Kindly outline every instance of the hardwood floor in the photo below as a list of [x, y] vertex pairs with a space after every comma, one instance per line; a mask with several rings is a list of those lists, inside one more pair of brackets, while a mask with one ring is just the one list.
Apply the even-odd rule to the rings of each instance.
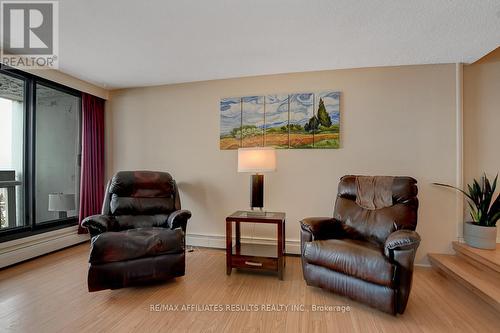
[[[478, 299], [474, 294], [429, 268], [416, 267], [413, 288], [406, 314], [396, 317], [392, 316], [320, 289], [306, 286], [302, 276], [299, 257], [288, 257], [283, 282], [274, 275], [234, 271], [229, 277], [225, 274], [225, 251], [210, 249], [199, 249], [187, 254], [187, 274], [183, 277], [160, 285], [88, 293], [86, 287], [88, 244], [83, 244], [0, 271], [0, 332], [222, 332], [432, 332], [497, 332], [500, 327], [500, 316], [489, 305]], [[330, 312], [254, 311], [244, 312], [150, 311], [150, 307], [156, 304], [171, 305], [194, 304], [204, 305], [215, 304], [230, 305], [267, 304], [304, 305], [306, 310], [311, 310], [311, 305], [350, 305], [350, 312]]]

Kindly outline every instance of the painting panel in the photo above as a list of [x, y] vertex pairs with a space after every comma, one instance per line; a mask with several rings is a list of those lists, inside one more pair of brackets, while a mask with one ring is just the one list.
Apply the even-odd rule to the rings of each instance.
[[265, 98], [265, 123], [264, 132], [265, 146], [277, 148], [289, 148], [289, 132], [288, 119], [289, 115], [288, 108], [288, 95], [278, 95], [267, 95]]
[[327, 91], [323, 92], [315, 93], [315, 116], [317, 120], [315, 123], [316, 127], [313, 129], [314, 135], [314, 148], [331, 149], [339, 148], [340, 144], [340, 92], [336, 91]]
[[242, 97], [242, 125], [241, 129], [242, 147], [262, 147], [264, 144], [264, 103], [265, 99], [264, 96], [250, 96], [246, 97]]
[[242, 121], [241, 102], [241, 98], [225, 98], [220, 100], [220, 149], [225, 150], [238, 149], [241, 145], [241, 129]]
[[289, 144], [290, 148], [300, 149], [307, 148], [313, 148], [313, 132], [311, 129], [311, 123], [314, 123], [314, 97], [313, 93], [298, 93], [298, 94], [289, 94]]

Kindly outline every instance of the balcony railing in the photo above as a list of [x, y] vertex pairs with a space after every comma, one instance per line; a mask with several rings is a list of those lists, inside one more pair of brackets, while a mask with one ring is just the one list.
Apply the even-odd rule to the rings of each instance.
[[16, 186], [22, 185], [22, 181], [15, 181], [15, 171], [11, 170], [0, 170], [0, 213], [1, 223], [0, 228], [13, 228], [17, 226], [16, 217]]

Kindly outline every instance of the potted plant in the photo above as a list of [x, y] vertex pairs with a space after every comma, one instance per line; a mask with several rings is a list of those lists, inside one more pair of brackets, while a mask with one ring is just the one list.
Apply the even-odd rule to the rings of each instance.
[[439, 183], [433, 183], [436, 185], [452, 188], [461, 192], [466, 197], [470, 210], [472, 221], [466, 221], [464, 224], [464, 238], [466, 243], [471, 246], [484, 249], [495, 249], [497, 233], [496, 223], [500, 216], [500, 193], [493, 201], [497, 183], [498, 173], [492, 183], [487, 177], [485, 173], [481, 180], [481, 185], [475, 178], [472, 185], [467, 184], [467, 192], [450, 185]]

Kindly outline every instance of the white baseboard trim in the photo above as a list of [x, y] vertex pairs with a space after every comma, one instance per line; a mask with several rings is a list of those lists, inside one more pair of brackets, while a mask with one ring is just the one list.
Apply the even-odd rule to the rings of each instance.
[[58, 250], [70, 246], [84, 242], [89, 240], [89, 236], [77, 234], [77, 226], [73, 226], [23, 238], [1, 243], [0, 244], [0, 268], [8, 266]]
[[[195, 234], [187, 234], [186, 239], [186, 245], [205, 247], [209, 248], [213, 248], [226, 249], [226, 239], [225, 235], [217, 235]], [[267, 245], [272, 244], [276, 244], [276, 239], [268, 238], [257, 238], [253, 237], [251, 238], [242, 236], [240, 240], [244, 243], [260, 244]], [[300, 254], [300, 240], [285, 240], [285, 252], [289, 254]]]

